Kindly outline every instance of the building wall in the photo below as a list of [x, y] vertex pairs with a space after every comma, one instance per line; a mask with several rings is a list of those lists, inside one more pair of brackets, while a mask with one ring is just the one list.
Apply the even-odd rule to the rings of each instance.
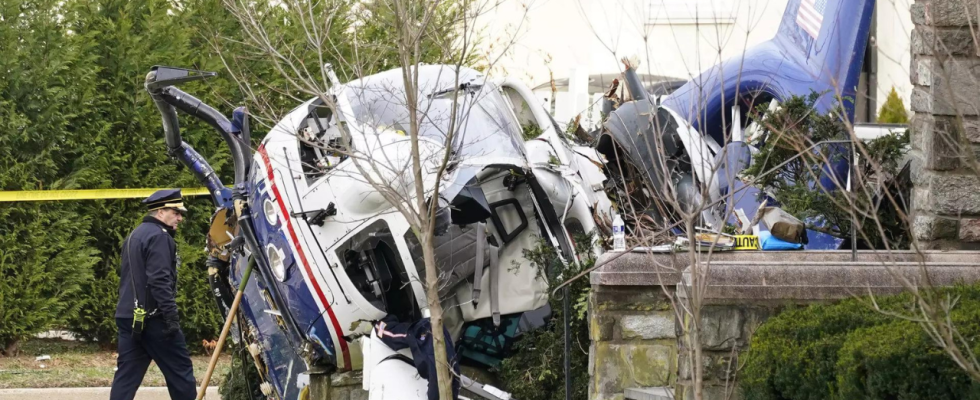
[[874, 39], [874, 43], [877, 55], [877, 105], [879, 109], [893, 86], [907, 108], [909, 108], [912, 86], [909, 78], [911, 61], [910, 42], [912, 27], [910, 8], [911, 0], [877, 0], [876, 8], [876, 31]]
[[[634, 58], [640, 61], [638, 72], [687, 79], [714, 65], [774, 36], [787, 3], [782, 0], [514, 0], [504, 3], [481, 18], [487, 45], [493, 44], [494, 49], [510, 48], [493, 66], [492, 73], [516, 76], [532, 86], [548, 82], [552, 74], [556, 78], [622, 71], [622, 57]], [[876, 63], [876, 107], [880, 107], [893, 85], [908, 107], [912, 86], [909, 79], [911, 16], [909, 9], [911, 0], [878, 0], [876, 17], [877, 33], [873, 39]], [[558, 99], [559, 122], [565, 123], [569, 113], [586, 111], [593, 97], [577, 99]], [[491, 52], [494, 59], [501, 55]]]
[[[647, 0], [604, 1], [600, 0], [526, 0], [506, 2], [484, 18], [487, 37], [498, 39], [520, 30], [513, 50], [496, 65], [497, 70], [517, 75], [533, 85], [547, 82], [550, 68], [557, 77], [566, 77], [571, 68], [583, 68], [590, 73], [620, 72], [622, 68], [621, 57], [635, 57], [641, 61], [640, 72], [688, 79], [721, 60], [738, 54], [748, 46], [767, 40], [775, 34], [777, 26], [770, 22], [779, 20], [785, 7], [786, 0], [715, 0], [711, 1]], [[695, 20], [695, 8], [688, 3], [701, 3]]]

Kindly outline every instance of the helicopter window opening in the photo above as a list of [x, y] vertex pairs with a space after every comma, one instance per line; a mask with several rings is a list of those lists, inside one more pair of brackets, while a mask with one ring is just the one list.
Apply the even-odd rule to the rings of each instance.
[[419, 315], [408, 275], [402, 262], [390, 230], [382, 219], [369, 225], [354, 235], [339, 247], [336, 252], [343, 265], [346, 274], [361, 295], [375, 307], [389, 314], [395, 315], [402, 319], [411, 319]]
[[500, 236], [505, 245], [510, 242], [520, 234], [528, 225], [528, 220], [519, 202], [516, 198], [510, 198], [489, 204], [491, 211], [491, 219], [493, 224]]
[[[503, 101], [507, 104], [522, 127], [529, 125], [539, 126], [539, 125], [534, 116], [531, 108], [532, 106], [514, 89], [505, 87], [501, 89]], [[543, 129], [545, 127], [539, 127]]]
[[568, 233], [573, 239], [577, 236], [587, 234], [582, 223], [578, 219], [569, 217], [571, 218], [567, 218], [564, 224], [566, 229]]
[[308, 183], [312, 182], [346, 159], [344, 142], [334, 120], [332, 111], [318, 99], [309, 106], [309, 112], [300, 124], [296, 132], [297, 140], [299, 145], [301, 164]]
[[575, 250], [576, 255], [580, 257], [584, 255], [579, 253], [589, 250], [587, 248], [581, 249], [575, 248], [581, 238], [586, 238], [587, 233], [582, 223], [576, 218], [570, 217], [565, 220], [564, 225], [569, 238], [570, 242]]

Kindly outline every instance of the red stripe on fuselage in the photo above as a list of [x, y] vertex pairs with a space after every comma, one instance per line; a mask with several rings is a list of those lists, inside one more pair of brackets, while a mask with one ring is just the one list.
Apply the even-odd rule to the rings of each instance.
[[278, 190], [269, 158], [265, 149], [264, 144], [258, 148], [267, 171], [268, 180], [271, 188], [275, 196], [290, 236], [309, 279], [316, 293], [324, 307], [332, 324], [337, 336], [337, 341], [341, 350], [344, 366], [342, 369], [351, 369], [351, 364], [349, 352], [347, 344], [342, 335], [343, 331], [329, 303], [326, 299], [323, 292], [313, 274], [311, 268], [292, 225], [290, 215], [287, 211], [283, 199]]

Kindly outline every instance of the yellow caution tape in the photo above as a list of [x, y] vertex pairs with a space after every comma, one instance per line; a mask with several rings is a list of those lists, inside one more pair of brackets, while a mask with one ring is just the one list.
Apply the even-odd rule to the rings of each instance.
[[758, 250], [760, 247], [759, 238], [755, 235], [735, 235], [735, 250]]
[[[75, 200], [110, 199], [143, 198], [148, 197], [155, 192], [166, 188], [142, 188], [140, 189], [98, 189], [76, 190], [48, 190], [26, 191], [0, 191], [0, 202], [54, 201]], [[181, 191], [183, 196], [209, 195], [210, 193], [207, 188], [185, 188]]]

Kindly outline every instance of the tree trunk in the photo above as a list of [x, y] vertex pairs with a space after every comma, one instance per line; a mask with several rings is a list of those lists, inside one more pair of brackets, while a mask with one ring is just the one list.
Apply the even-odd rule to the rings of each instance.
[[427, 297], [430, 313], [430, 318], [437, 375], [437, 379], [440, 400], [452, 400], [452, 378], [449, 367], [443, 325], [443, 311], [439, 295], [439, 284], [438, 280], [439, 274], [435, 261], [434, 252], [430, 238], [423, 238], [422, 247], [426, 273], [425, 284]]
[[[689, 266], [691, 279], [687, 302], [691, 315], [691, 323], [689, 327], [688, 344], [693, 350], [692, 370], [693, 390], [693, 400], [703, 400], [703, 374], [704, 370], [703, 359], [703, 346], [701, 341], [702, 313], [703, 289], [707, 278], [706, 269], [710, 260], [701, 261], [696, 249], [692, 248], [689, 252]], [[687, 218], [686, 225], [690, 243], [698, 243], [693, 234], [695, 230], [695, 218]]]
[[2, 352], [4, 356], [11, 357], [16, 356], [19, 351], [19, 345], [21, 341], [20, 339], [13, 339], [12, 341], [5, 344]]
[[700, 310], [696, 307], [694, 310], [694, 317], [692, 318], [695, 322], [690, 336], [694, 352], [693, 373], [693, 384], [694, 400], [703, 400], [703, 373], [704, 369], [703, 362], [703, 349], [701, 344], [700, 331], [700, 325], [699, 321], [701, 316]]

